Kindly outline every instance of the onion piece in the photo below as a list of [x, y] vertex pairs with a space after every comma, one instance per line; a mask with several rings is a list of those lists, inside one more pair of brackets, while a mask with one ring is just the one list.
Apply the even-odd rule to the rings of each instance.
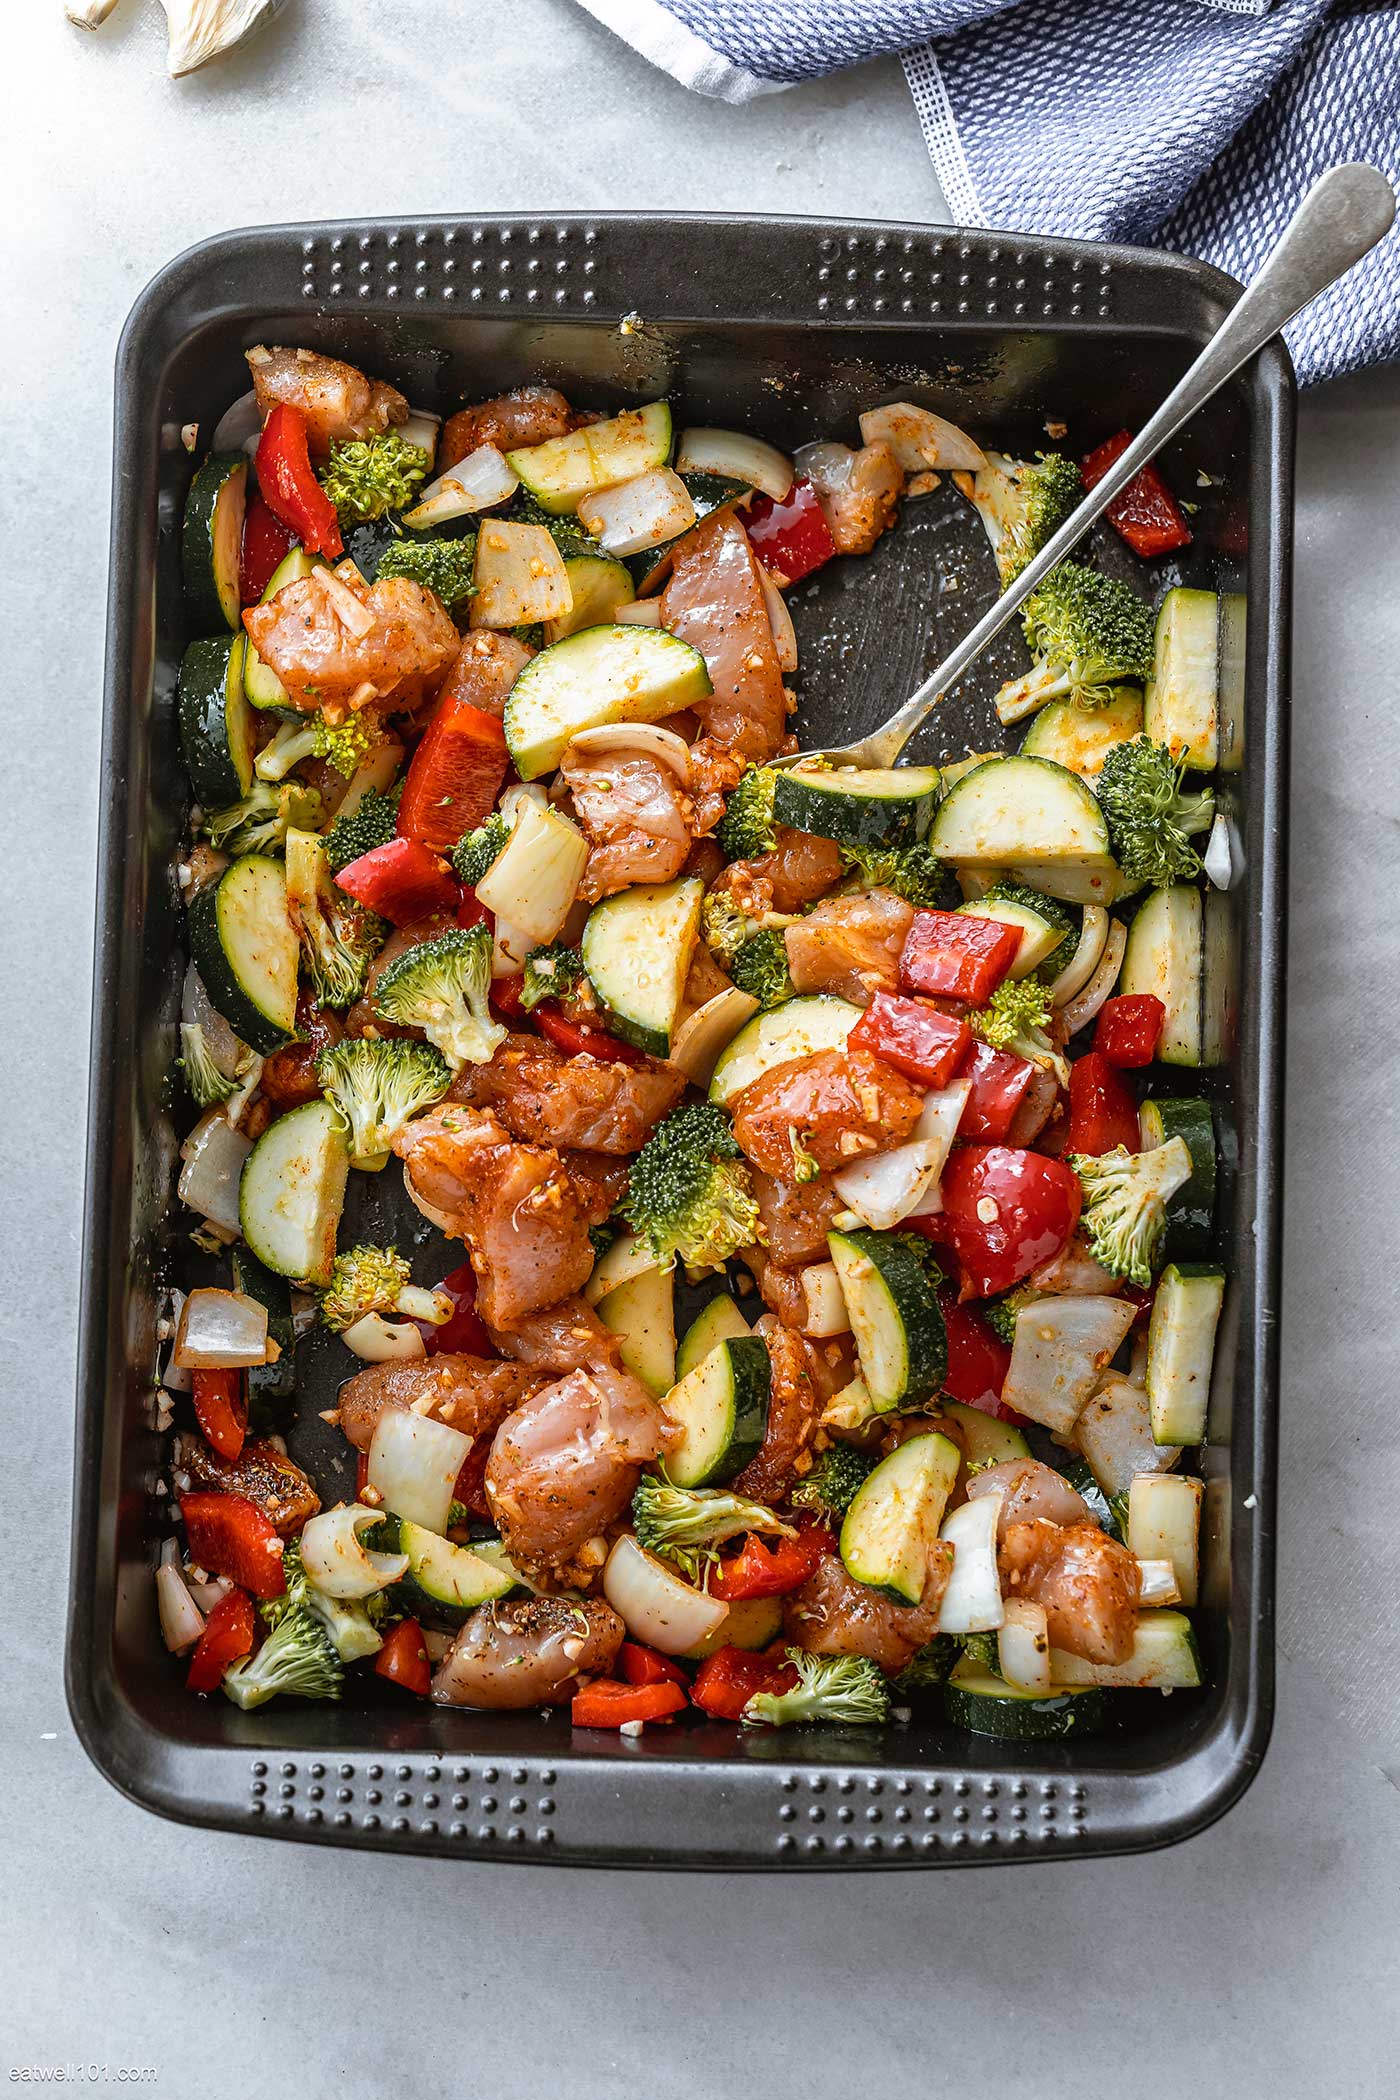
[[203, 1029], [206, 1049], [224, 1078], [236, 1078], [248, 1050], [212, 1002], [195, 967], [192, 962], [186, 969], [182, 992], [181, 1021], [187, 1025], [197, 1025]]
[[695, 1009], [680, 1026], [672, 1042], [669, 1062], [678, 1066], [695, 1085], [707, 1086], [720, 1056], [740, 1030], [759, 1009], [759, 1002], [738, 987], [730, 986]]
[[1023, 1307], [1016, 1318], [1011, 1361], [1003, 1387], [1002, 1400], [1059, 1436], [1072, 1432], [1102, 1373], [1125, 1338], [1136, 1314], [1132, 1301], [1116, 1297], [1050, 1295]]
[[181, 1311], [174, 1351], [174, 1362], [185, 1368], [227, 1368], [263, 1365], [269, 1361], [268, 1311], [264, 1304], [242, 1293], [214, 1288], [198, 1288], [189, 1294]]
[[493, 980], [520, 974], [531, 951], [540, 944], [528, 931], [511, 924], [497, 915], [495, 923], [491, 971]]
[[359, 1536], [382, 1522], [383, 1512], [358, 1504], [341, 1505], [308, 1519], [300, 1537], [302, 1562], [309, 1581], [326, 1596], [347, 1600], [363, 1599], [399, 1580], [408, 1569], [408, 1557], [404, 1554], [386, 1554], [365, 1548]]
[[1211, 883], [1217, 890], [1229, 890], [1233, 879], [1233, 860], [1230, 822], [1223, 812], [1217, 812], [1202, 859], [1203, 870]]
[[633, 1638], [668, 1654], [683, 1654], [716, 1632], [728, 1615], [728, 1605], [688, 1584], [640, 1546], [632, 1535], [624, 1534], [615, 1541], [605, 1565], [602, 1584], [605, 1597], [622, 1618]]
[[228, 1578], [217, 1576], [201, 1582], [186, 1581], [186, 1586], [199, 1609], [207, 1616], [221, 1600], [234, 1586]]
[[367, 1363], [415, 1360], [426, 1356], [426, 1347], [420, 1330], [413, 1322], [389, 1323], [379, 1313], [369, 1313], [342, 1331], [341, 1339], [356, 1356]]
[[1178, 1606], [1183, 1602], [1174, 1565], [1169, 1559], [1138, 1559], [1140, 1607]]
[[673, 772], [687, 788], [690, 780], [690, 749], [681, 736], [658, 725], [620, 722], [600, 725], [577, 732], [572, 738], [569, 748], [586, 753], [616, 751], [636, 753], [651, 758]]
[[173, 1654], [184, 1653], [196, 1644], [204, 1631], [205, 1618], [194, 1600], [178, 1566], [163, 1559], [156, 1571], [155, 1581], [160, 1627], [165, 1646]]
[[439, 1534], [445, 1531], [456, 1479], [473, 1443], [473, 1437], [442, 1422], [401, 1409], [385, 1409], [376, 1425], [369, 1450], [367, 1477], [390, 1512]]
[[714, 474], [741, 481], [779, 503], [789, 494], [794, 478], [793, 461], [769, 443], [748, 433], [709, 427], [695, 427], [682, 431], [677, 447], [676, 462], [677, 471]]
[[499, 630], [563, 617], [573, 610], [572, 586], [557, 544], [546, 528], [512, 520], [484, 520], [478, 535], [469, 626]]
[[800, 1278], [806, 1309], [801, 1331], [810, 1337], [821, 1339], [851, 1332], [851, 1323], [835, 1264], [828, 1262], [812, 1264], [800, 1270]]
[[939, 1536], [954, 1546], [953, 1567], [941, 1602], [938, 1627], [939, 1633], [960, 1634], [1000, 1629], [1005, 1619], [997, 1557], [998, 1526], [1004, 1495], [995, 1491], [964, 1503], [945, 1517]]
[[888, 443], [903, 471], [914, 474], [930, 468], [951, 471], [976, 471], [986, 464], [986, 454], [960, 427], [915, 404], [901, 401], [861, 413], [859, 423], [864, 444]]
[[455, 1634], [426, 1627], [422, 1629], [423, 1646], [429, 1662], [435, 1666], [443, 1660], [453, 1645]]
[[658, 467], [609, 488], [589, 493], [579, 500], [578, 514], [581, 525], [598, 540], [602, 552], [617, 559], [649, 551], [684, 533], [696, 523], [696, 511], [688, 489], [670, 467]]
[[759, 574], [780, 670], [787, 675], [798, 670], [798, 648], [795, 627], [785, 600], [770, 571], [759, 563]]
[[913, 1213], [928, 1214], [940, 1206], [932, 1201], [971, 1090], [971, 1080], [964, 1078], [927, 1094], [912, 1137], [899, 1147], [869, 1156], [832, 1176], [832, 1185], [849, 1209], [874, 1230], [889, 1230]]
[[1004, 1600], [1004, 1622], [999, 1632], [998, 1649], [999, 1674], [1017, 1690], [1048, 1694], [1052, 1686], [1047, 1611], [1042, 1605], [1023, 1599]]
[[229, 453], [244, 449], [247, 444], [260, 438], [264, 419], [254, 390], [250, 389], [234, 401], [224, 412], [215, 427], [210, 447], [214, 453]]
[[554, 940], [572, 908], [588, 858], [589, 846], [578, 826], [554, 810], [523, 800], [507, 843], [475, 888], [479, 902], [513, 929], [532, 937], [531, 946]]
[[1083, 907], [1080, 937], [1073, 956], [1049, 986], [1049, 995], [1052, 1007], [1063, 1007], [1088, 983], [1102, 958], [1109, 933], [1110, 919], [1105, 907], [1090, 904]]
[[436, 453], [442, 418], [430, 412], [411, 408], [408, 418], [397, 427], [397, 434], [404, 442], [425, 452], [428, 456], [428, 467], [432, 466]]
[[181, 1202], [225, 1232], [237, 1238], [241, 1231], [238, 1197], [242, 1168], [252, 1148], [250, 1140], [234, 1129], [218, 1109], [209, 1110], [199, 1119], [180, 1149], [184, 1163], [176, 1186]]
[[1126, 930], [1121, 922], [1115, 919], [1110, 924], [1103, 955], [1097, 968], [1081, 992], [1061, 1009], [1068, 1037], [1072, 1037], [1095, 1017], [1112, 993], [1122, 967], [1127, 938]]
[[583, 1296], [586, 1303], [595, 1306], [612, 1291], [661, 1267], [648, 1241], [640, 1235], [628, 1232], [621, 1235], [598, 1261], [584, 1287]]
[[404, 514], [404, 523], [415, 529], [475, 514], [508, 499], [518, 487], [518, 479], [497, 447], [485, 443], [460, 460], [423, 491], [415, 507]]
[[614, 624], [646, 626], [659, 628], [662, 623], [662, 599], [658, 596], [637, 599], [616, 607], [612, 616]]
[[185, 1300], [185, 1293], [173, 1286], [169, 1295], [170, 1301], [168, 1311], [162, 1318], [161, 1324], [169, 1341], [168, 1360], [159, 1381], [166, 1391], [188, 1393], [193, 1389], [192, 1373], [175, 1362], [174, 1338], [178, 1331]]

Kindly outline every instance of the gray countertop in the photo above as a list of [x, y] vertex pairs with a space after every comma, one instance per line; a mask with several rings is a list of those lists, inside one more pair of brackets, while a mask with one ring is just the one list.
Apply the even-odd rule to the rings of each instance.
[[305, 216], [514, 208], [720, 208], [937, 219], [942, 207], [898, 69], [893, 63], [736, 110], [694, 100], [636, 59], [566, 0], [297, 1], [256, 45], [183, 84], [164, 78], [159, 12], [133, 0], [95, 37], [68, 27], [57, 0], [31, 0], [6, 42], [13, 103], [0, 139], [8, 211], [6, 447], [0, 497], [9, 773], [5, 837], [3, 1170], [5, 1459], [0, 1697], [7, 1833], [0, 1962], [0, 2077], [61, 2063], [136, 2070], [181, 2100], [465, 2088], [502, 2099], [774, 2095], [1046, 2094], [1108, 2083], [1140, 2100], [1231, 2088], [1242, 2096], [1394, 2093], [1400, 1912], [1397, 1349], [1384, 1326], [1397, 1253], [1397, 736], [1400, 597], [1395, 590], [1400, 374], [1344, 382], [1303, 403], [1300, 444], [1279, 1712], [1272, 1752], [1246, 1801], [1205, 1837], [1155, 1857], [976, 1874], [733, 1880], [398, 1861], [198, 1833], [162, 1823], [119, 1798], [89, 1766], [70, 1729], [61, 1690], [113, 345], [135, 292], [170, 254], [225, 226]]

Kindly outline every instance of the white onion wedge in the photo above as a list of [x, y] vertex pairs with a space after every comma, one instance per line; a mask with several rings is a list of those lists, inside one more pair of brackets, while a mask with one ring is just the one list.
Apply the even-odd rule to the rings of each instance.
[[1063, 1006], [1061, 1011], [1068, 1037], [1072, 1036], [1094, 1019], [1113, 991], [1121, 971], [1128, 935], [1121, 921], [1114, 919], [1110, 923], [1101, 960], [1083, 989]]
[[1000, 1629], [1004, 1616], [997, 1556], [997, 1532], [1003, 1496], [995, 1492], [962, 1504], [945, 1518], [939, 1536], [954, 1546], [954, 1562], [941, 1603], [938, 1626], [939, 1633], [960, 1634]]
[[385, 1409], [376, 1424], [369, 1451], [367, 1476], [388, 1511], [437, 1533], [445, 1532], [456, 1479], [473, 1443], [473, 1437], [448, 1425], [405, 1409]]
[[[507, 843], [475, 889], [480, 902], [514, 931], [530, 937], [530, 946], [552, 942], [569, 915], [588, 859], [588, 843], [575, 823], [553, 810], [522, 799]], [[499, 944], [502, 930], [498, 923], [496, 937]]]
[[1233, 860], [1230, 822], [1223, 812], [1217, 812], [1202, 859], [1204, 872], [1214, 888], [1228, 891], [1233, 879]]
[[1050, 1647], [1047, 1612], [1043, 1606], [1026, 1600], [1010, 1599], [1003, 1602], [1004, 1622], [999, 1632], [998, 1645], [999, 1674], [1017, 1690], [1047, 1694], [1051, 1691]]
[[420, 1330], [412, 1321], [391, 1323], [377, 1313], [369, 1313], [342, 1331], [341, 1339], [354, 1355], [367, 1362], [412, 1361], [426, 1357], [426, 1347]]
[[200, 1288], [189, 1293], [181, 1310], [175, 1343], [174, 1361], [183, 1368], [227, 1368], [264, 1365], [269, 1359], [268, 1307], [245, 1294], [214, 1288]]
[[404, 514], [404, 523], [415, 529], [473, 515], [509, 498], [518, 486], [518, 480], [502, 454], [490, 444], [478, 447], [423, 490], [415, 507]]
[[635, 1538], [625, 1533], [613, 1545], [603, 1572], [603, 1589], [607, 1600], [620, 1615], [632, 1637], [667, 1654], [684, 1654], [717, 1631], [728, 1615], [728, 1605], [696, 1589], [639, 1546]]
[[557, 544], [546, 528], [526, 523], [496, 519], [483, 521], [478, 535], [469, 626], [499, 630], [565, 617], [573, 610], [572, 586]]
[[1109, 914], [1104, 907], [1090, 904], [1083, 907], [1081, 934], [1073, 956], [1049, 986], [1049, 996], [1053, 1007], [1063, 1007], [1086, 985], [1101, 961], [1109, 933]]
[[231, 404], [216, 424], [211, 443], [211, 450], [216, 453], [229, 453], [245, 449], [251, 439], [255, 446], [261, 435], [263, 416], [254, 391], [250, 389]]
[[1142, 1608], [1180, 1605], [1183, 1601], [1172, 1560], [1166, 1559], [1138, 1559], [1139, 1584], [1139, 1603]]
[[651, 550], [689, 530], [696, 522], [695, 506], [681, 478], [670, 467], [657, 467], [622, 483], [590, 493], [579, 500], [578, 517], [585, 529], [597, 539], [602, 552], [615, 560]]
[[662, 600], [658, 595], [632, 601], [615, 608], [612, 617], [614, 624], [645, 626], [659, 628], [662, 623]]
[[649, 757], [676, 775], [685, 787], [690, 782], [690, 750], [682, 737], [658, 725], [620, 722], [600, 725], [577, 732], [571, 740], [570, 749], [590, 754], [614, 751], [634, 753]]
[[763, 590], [780, 670], [785, 674], [795, 673], [798, 668], [798, 648], [795, 627], [783, 595], [769, 570], [760, 563], [758, 571]]
[[249, 1140], [233, 1128], [220, 1110], [212, 1108], [200, 1118], [180, 1149], [184, 1164], [177, 1185], [181, 1202], [232, 1238], [240, 1236], [239, 1184], [243, 1166], [252, 1148]]
[[583, 1290], [584, 1302], [595, 1306], [614, 1290], [656, 1269], [660, 1266], [649, 1244], [643, 1237], [629, 1232], [621, 1235], [596, 1264]]
[[740, 1030], [759, 1009], [759, 1002], [737, 987], [731, 986], [714, 996], [688, 1015], [677, 1031], [672, 1043], [669, 1061], [681, 1068], [695, 1085], [707, 1086], [721, 1055]]
[[851, 1332], [851, 1324], [838, 1272], [832, 1262], [811, 1264], [802, 1270], [800, 1277], [806, 1308], [801, 1331], [810, 1337], [821, 1339]]
[[369, 1550], [361, 1542], [360, 1534], [382, 1522], [382, 1511], [357, 1504], [339, 1506], [309, 1518], [301, 1535], [302, 1562], [309, 1581], [327, 1596], [344, 1600], [364, 1599], [400, 1580], [409, 1565], [405, 1554], [387, 1554]]
[[899, 402], [862, 413], [859, 420], [863, 443], [884, 442], [890, 446], [905, 473], [918, 473], [928, 468], [975, 472], [986, 463], [986, 454], [963, 430], [928, 410], [907, 402]]
[[770, 444], [748, 433], [709, 427], [693, 427], [680, 433], [675, 463], [678, 471], [715, 474], [747, 483], [779, 503], [789, 494], [794, 477], [793, 461]]
[[912, 1137], [900, 1146], [868, 1157], [832, 1176], [832, 1185], [848, 1208], [874, 1230], [889, 1230], [914, 1213], [926, 1215], [940, 1206], [933, 1199], [972, 1086], [967, 1078], [927, 1094]]
[[404, 442], [425, 452], [428, 456], [428, 465], [430, 469], [435, 459], [442, 418], [428, 411], [411, 409], [408, 417], [397, 429], [397, 434]]
[[205, 1619], [189, 1590], [180, 1569], [173, 1560], [163, 1560], [156, 1572], [156, 1590], [160, 1627], [165, 1646], [173, 1654], [184, 1653], [196, 1644], [204, 1630]]
[[1001, 1395], [1006, 1403], [1058, 1435], [1070, 1434], [1104, 1370], [1120, 1346], [1135, 1318], [1135, 1305], [1123, 1298], [1051, 1295], [1022, 1308], [1017, 1316], [1011, 1361]]

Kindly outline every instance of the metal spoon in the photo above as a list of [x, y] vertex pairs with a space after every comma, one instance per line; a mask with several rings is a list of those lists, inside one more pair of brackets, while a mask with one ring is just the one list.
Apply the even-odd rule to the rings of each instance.
[[940, 697], [952, 688], [1052, 570], [1066, 557], [1126, 485], [1214, 393], [1277, 334], [1286, 322], [1355, 264], [1387, 233], [1395, 217], [1396, 197], [1383, 173], [1365, 164], [1346, 164], [1329, 171], [1311, 188], [1256, 277], [1172, 392], [1079, 506], [977, 624], [883, 726], [848, 746], [797, 753], [771, 762], [783, 768], [818, 759], [839, 767], [891, 767]]

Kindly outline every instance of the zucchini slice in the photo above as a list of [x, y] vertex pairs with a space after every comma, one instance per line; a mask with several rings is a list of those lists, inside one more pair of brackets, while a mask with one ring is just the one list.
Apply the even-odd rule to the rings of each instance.
[[595, 1307], [602, 1324], [619, 1337], [621, 1363], [659, 1400], [675, 1386], [677, 1374], [673, 1276], [671, 1271], [652, 1267], [608, 1291]]
[[290, 1290], [286, 1279], [271, 1272], [242, 1244], [230, 1249], [234, 1289], [264, 1305], [268, 1314], [268, 1332], [281, 1352], [276, 1362], [248, 1367], [245, 1373], [249, 1407], [249, 1423], [254, 1432], [281, 1428], [284, 1404], [294, 1397], [296, 1389], [295, 1343]]
[[726, 1293], [721, 1293], [709, 1302], [690, 1325], [680, 1343], [676, 1359], [676, 1377], [682, 1380], [719, 1342], [748, 1336], [752, 1331], [734, 1299]]
[[1218, 639], [1219, 603], [1216, 592], [1175, 587], [1165, 595], [1156, 620], [1153, 673], [1144, 691], [1143, 724], [1147, 736], [1167, 746], [1175, 759], [1199, 770], [1214, 770], [1219, 754]]
[[1159, 1280], [1149, 1321], [1146, 1379], [1153, 1439], [1160, 1445], [1193, 1447], [1205, 1441], [1216, 1333], [1223, 1304], [1225, 1279], [1221, 1270], [1205, 1265], [1168, 1263]]
[[770, 1395], [770, 1359], [762, 1338], [752, 1335], [723, 1340], [663, 1398], [664, 1412], [683, 1429], [682, 1441], [667, 1455], [667, 1474], [677, 1486], [689, 1488], [718, 1484], [733, 1478], [758, 1452], [766, 1430]]
[[1018, 756], [994, 759], [962, 776], [936, 812], [928, 839], [932, 853], [957, 865], [1003, 867], [1015, 864], [1058, 864], [1105, 884], [1116, 874], [1105, 820], [1093, 793], [1074, 772], [1042, 758]]
[[248, 470], [245, 453], [211, 455], [196, 473], [186, 500], [182, 532], [182, 561], [185, 596], [191, 624], [198, 628], [224, 627], [236, 633], [241, 631], [240, 565]]
[[841, 1282], [864, 1383], [877, 1412], [914, 1407], [940, 1393], [947, 1367], [947, 1338], [943, 1315], [927, 1272], [912, 1249], [897, 1235], [861, 1229], [828, 1233], [828, 1245]]
[[522, 485], [544, 510], [557, 515], [576, 512], [580, 499], [592, 491], [612, 486], [668, 463], [673, 439], [670, 406], [662, 400], [579, 429], [564, 437], [508, 452], [505, 458]]
[[572, 736], [581, 730], [619, 721], [654, 722], [688, 707], [712, 690], [703, 656], [688, 643], [662, 629], [619, 624], [588, 627], [548, 646], [521, 671], [505, 703], [504, 728], [509, 753], [522, 779], [529, 780], [556, 769]]
[[776, 823], [852, 846], [904, 846], [923, 839], [928, 832], [940, 790], [941, 776], [937, 766], [911, 766], [876, 769], [780, 770], [775, 777], [773, 812]]
[[599, 554], [581, 554], [565, 560], [563, 566], [571, 589], [572, 603], [569, 611], [544, 623], [546, 644], [553, 644], [583, 629], [613, 622], [619, 606], [633, 602], [636, 595], [630, 573], [623, 563]]
[[846, 1512], [840, 1535], [840, 1554], [848, 1574], [896, 1602], [916, 1606], [921, 1602], [928, 1575], [930, 1551], [937, 1539], [947, 1503], [963, 1459], [958, 1446], [939, 1432], [909, 1438], [878, 1464], [859, 1487]]
[[1143, 732], [1143, 706], [1141, 690], [1134, 687], [1119, 687], [1106, 707], [1089, 709], [1067, 699], [1053, 701], [1036, 715], [1020, 748], [1020, 755], [1052, 760], [1090, 782], [1097, 777], [1109, 750], [1119, 743], [1129, 741]]
[[1191, 1623], [1180, 1611], [1161, 1609], [1139, 1612], [1132, 1655], [1124, 1662], [1115, 1664], [1095, 1663], [1057, 1648], [1051, 1648], [1051, 1669], [1056, 1686], [1092, 1686], [1167, 1690], [1195, 1688], [1203, 1682], [1199, 1653]]
[[[248, 640], [244, 668], [244, 686], [248, 702], [256, 709], [294, 712], [283, 684]], [[287, 553], [272, 575], [259, 603], [267, 604], [285, 587], [308, 576], [317, 564], [304, 548], [296, 546]]]
[[635, 886], [603, 900], [591, 910], [581, 938], [580, 950], [587, 976], [606, 1007], [613, 1031], [649, 1054], [666, 1059], [682, 1002], [699, 925], [705, 883], [698, 877], [681, 878], [667, 884]]
[[734, 1038], [716, 1063], [709, 1090], [709, 1098], [722, 1106], [770, 1069], [824, 1050], [844, 1048], [851, 1029], [861, 1017], [862, 1008], [835, 996], [817, 995], [790, 999], [777, 1008], [756, 1015]]
[[1094, 1687], [1058, 1687], [1048, 1695], [1017, 1690], [968, 1656], [953, 1668], [944, 1690], [945, 1714], [950, 1723], [969, 1732], [1006, 1741], [1052, 1740], [1092, 1732], [1102, 1724], [1106, 1703]]
[[457, 1545], [420, 1525], [391, 1515], [385, 1518], [383, 1530], [375, 1533], [375, 1549], [406, 1555], [409, 1565], [396, 1587], [397, 1598], [416, 1617], [441, 1626], [459, 1626], [477, 1606], [507, 1595], [516, 1585], [515, 1573], [463, 1546]]
[[1013, 1426], [972, 1407], [960, 1403], [944, 1400], [940, 1409], [958, 1428], [967, 1462], [970, 1466], [1002, 1463], [1031, 1456], [1030, 1447], [1022, 1433]]
[[322, 1286], [329, 1280], [336, 1249], [336, 1236], [349, 1172], [349, 1151], [345, 1124], [328, 1101], [321, 1099], [293, 1109], [273, 1122], [254, 1146], [245, 1163], [240, 1184], [240, 1215], [244, 1239], [258, 1259], [276, 1274]]
[[192, 642], [184, 653], [178, 678], [177, 705], [181, 747], [195, 796], [207, 806], [222, 806], [247, 795], [253, 779], [254, 718], [247, 701], [244, 683], [246, 638], [242, 633]]
[[1237, 943], [1230, 896], [1210, 887], [1204, 895], [1202, 912], [1201, 1035], [1200, 1064], [1209, 1068], [1228, 1061], [1233, 1047], [1237, 1006]]
[[1137, 913], [1129, 930], [1117, 990], [1122, 994], [1153, 994], [1165, 1005], [1166, 1016], [1158, 1050], [1159, 1062], [1196, 1067], [1201, 1061], [1203, 952], [1201, 895], [1189, 885], [1178, 885], [1153, 891]]
[[298, 941], [287, 914], [284, 865], [268, 856], [251, 854], [239, 857], [216, 884], [199, 891], [190, 908], [188, 922], [192, 959], [214, 1005], [242, 1040], [266, 1057], [294, 1036], [297, 991]]
[[782, 1599], [778, 1597], [761, 1597], [730, 1602], [727, 1616], [716, 1629], [685, 1651], [679, 1660], [702, 1661], [723, 1647], [733, 1646], [753, 1651], [768, 1647], [782, 1632]]
[[1192, 1156], [1192, 1177], [1167, 1200], [1164, 1246], [1169, 1256], [1198, 1259], [1209, 1250], [1214, 1228], [1217, 1176], [1217, 1148], [1212, 1104], [1198, 1097], [1150, 1098], [1142, 1102], [1139, 1117], [1143, 1149], [1154, 1149], [1180, 1135]]

